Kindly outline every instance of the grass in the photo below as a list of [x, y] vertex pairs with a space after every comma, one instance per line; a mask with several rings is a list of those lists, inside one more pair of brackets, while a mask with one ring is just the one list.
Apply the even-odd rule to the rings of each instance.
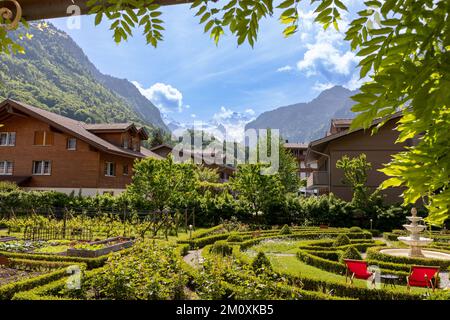
[[295, 254], [300, 244], [304, 243], [304, 241], [290, 241], [270, 240], [266, 240], [251, 248], [252, 251], [257, 251], [257, 252], [261, 251], [265, 253], [282, 253]]

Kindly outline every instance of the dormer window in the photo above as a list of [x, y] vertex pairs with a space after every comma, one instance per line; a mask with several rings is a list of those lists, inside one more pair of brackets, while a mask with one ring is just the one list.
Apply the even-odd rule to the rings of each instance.
[[122, 138], [122, 146], [123, 148], [128, 149], [129, 147], [129, 139], [127, 137], [123, 137], [125, 138]]

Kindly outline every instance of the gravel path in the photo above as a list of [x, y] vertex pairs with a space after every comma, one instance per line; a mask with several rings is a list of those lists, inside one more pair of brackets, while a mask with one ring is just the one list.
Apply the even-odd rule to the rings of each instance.
[[202, 263], [204, 259], [202, 255], [202, 249], [198, 250], [190, 250], [187, 255], [183, 257], [183, 260], [195, 268], [199, 268], [200, 267], [200, 263]]

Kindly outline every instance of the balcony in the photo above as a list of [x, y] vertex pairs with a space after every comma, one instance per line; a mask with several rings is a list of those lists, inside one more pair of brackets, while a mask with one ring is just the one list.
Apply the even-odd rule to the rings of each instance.
[[329, 173], [326, 171], [315, 171], [310, 174], [307, 180], [307, 189], [311, 189], [328, 187], [329, 185]]

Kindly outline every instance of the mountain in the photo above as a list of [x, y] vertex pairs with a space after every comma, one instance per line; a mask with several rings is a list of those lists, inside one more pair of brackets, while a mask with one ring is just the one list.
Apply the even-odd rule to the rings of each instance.
[[320, 93], [318, 97], [309, 102], [280, 107], [274, 110], [262, 113], [255, 120], [248, 123], [245, 128], [248, 129], [264, 129], [269, 128], [276, 129], [280, 129], [280, 133], [283, 139], [287, 139], [292, 142], [308, 142], [323, 137], [328, 129], [331, 118], [353, 118], [354, 116], [350, 109], [355, 102], [350, 97], [358, 92], [356, 91], [351, 91], [341, 86], [335, 86]]
[[[41, 28], [36, 24], [31, 24], [28, 33], [32, 34], [32, 40], [19, 40], [25, 49], [25, 54], [9, 55], [0, 54], [0, 98], [11, 98], [31, 104], [74, 119], [91, 123], [102, 122], [135, 122], [148, 128], [159, 127], [169, 131], [162, 119], [158, 108], [143, 96], [133, 84], [126, 80], [102, 74], [89, 60], [80, 47], [65, 33], [50, 24], [45, 28]], [[18, 32], [12, 35], [17, 41]]]

